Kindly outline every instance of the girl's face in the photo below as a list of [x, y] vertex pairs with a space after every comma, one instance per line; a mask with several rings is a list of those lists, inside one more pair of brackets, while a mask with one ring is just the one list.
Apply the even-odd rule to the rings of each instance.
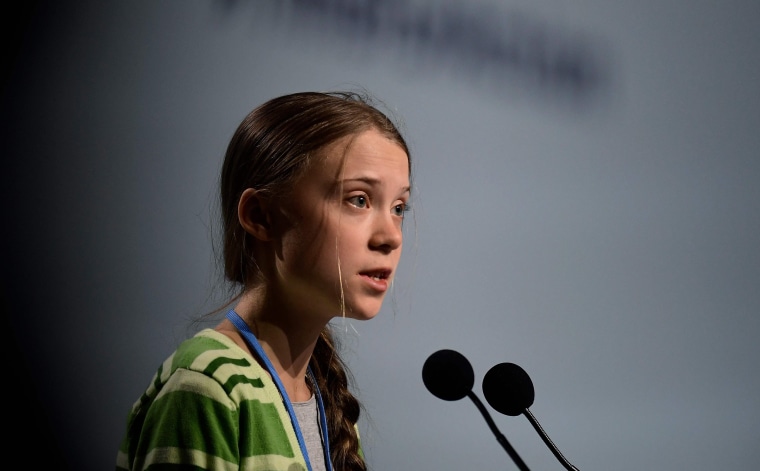
[[389, 288], [400, 258], [402, 246], [402, 223], [410, 193], [408, 156], [400, 146], [373, 129], [341, 140], [325, 148], [323, 155], [316, 157], [305, 174], [297, 180], [294, 189], [280, 205], [281, 223], [278, 232], [275, 277], [285, 303], [298, 312], [311, 312], [323, 321], [342, 314], [357, 319], [369, 319], [376, 315]]

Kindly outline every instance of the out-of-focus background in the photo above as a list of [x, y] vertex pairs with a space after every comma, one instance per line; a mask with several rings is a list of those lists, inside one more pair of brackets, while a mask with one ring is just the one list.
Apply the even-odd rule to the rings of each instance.
[[[399, 119], [413, 149], [414, 208], [394, 295], [374, 321], [340, 324], [346, 355], [366, 410], [360, 424], [371, 470], [516, 469], [471, 401], [441, 401], [424, 388], [420, 372], [427, 357], [439, 349], [456, 349], [472, 363], [479, 398], [484, 374], [495, 364], [512, 361], [530, 373], [537, 395], [530, 409], [568, 460], [582, 470], [757, 470], [760, 464], [760, 144], [760, 4], [751, 0], [703, 1], [544, 0], [404, 1], [54, 1], [39, 0], [6, 7], [0, 142], [2, 154], [2, 305], [7, 322], [4, 338], [7, 449], [25, 468], [96, 470], [112, 468], [129, 408], [144, 390], [160, 362], [198, 326], [192, 322], [221, 300], [212, 248], [217, 175], [227, 141], [245, 113], [276, 95], [305, 90], [368, 89]], [[496, 424], [531, 470], [562, 469], [528, 421], [489, 409]]]

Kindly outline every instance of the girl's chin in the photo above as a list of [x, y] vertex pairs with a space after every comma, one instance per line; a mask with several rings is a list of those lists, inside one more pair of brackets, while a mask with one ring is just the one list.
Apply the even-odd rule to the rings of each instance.
[[363, 321], [370, 320], [377, 316], [380, 310], [379, 308], [375, 309], [367, 309], [357, 310], [359, 309], [352, 310], [346, 309], [345, 316], [341, 315], [335, 316], [335, 319], [339, 319], [343, 317], [350, 319], [359, 321]]
[[360, 321], [364, 321], [373, 319], [377, 314], [377, 312], [367, 315], [359, 316], [351, 316], [352, 319]]

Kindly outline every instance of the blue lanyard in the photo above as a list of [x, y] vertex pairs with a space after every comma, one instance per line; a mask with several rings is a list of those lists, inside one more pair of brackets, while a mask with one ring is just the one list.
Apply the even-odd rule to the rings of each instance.
[[[297, 437], [302, 454], [306, 462], [308, 470], [312, 471], [305, 442], [296, 417], [295, 412], [289, 399], [286, 391], [273, 366], [256, 338], [242, 319], [232, 308], [227, 312], [226, 317], [240, 330], [249, 346], [254, 350], [259, 357], [264, 363], [279, 391], [290, 418]], [[332, 471], [332, 466], [330, 455], [327, 424], [323, 400], [316, 380], [310, 367], [308, 367], [308, 374], [314, 388], [316, 399], [319, 409], [320, 421], [326, 466], [328, 471]]]

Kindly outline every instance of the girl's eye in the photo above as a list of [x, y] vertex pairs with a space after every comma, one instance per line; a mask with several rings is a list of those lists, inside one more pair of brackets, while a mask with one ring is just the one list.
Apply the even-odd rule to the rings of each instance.
[[367, 200], [366, 196], [362, 195], [356, 195], [358, 196], [350, 197], [348, 201], [353, 205], [359, 208], [365, 208], [367, 205]]
[[405, 213], [409, 210], [409, 206], [404, 203], [400, 203], [402, 204], [395, 205], [392, 210], [392, 211], [395, 216], [404, 217]]

